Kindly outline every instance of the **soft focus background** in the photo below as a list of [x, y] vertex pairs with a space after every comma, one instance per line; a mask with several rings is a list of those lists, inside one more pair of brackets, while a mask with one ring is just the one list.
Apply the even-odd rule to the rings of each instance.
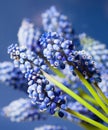
[[[77, 33], [80, 33], [85, 32], [90, 36], [107, 44], [108, 44], [108, 0], [0, 0], [0, 62], [5, 60], [9, 60], [9, 56], [7, 54], [7, 48], [10, 44], [15, 43], [17, 43], [17, 32], [23, 18], [28, 17], [28, 18], [32, 18], [37, 24], [37, 25], [41, 23], [41, 19], [40, 15], [42, 11], [43, 12], [48, 8], [53, 5], [55, 5], [59, 11], [63, 12], [64, 14], [68, 16], [74, 27]], [[65, 126], [70, 130], [74, 129], [78, 130], [82, 130], [83, 129], [74, 124], [71, 124], [70, 122], [57, 119], [51, 117], [46, 121], [25, 122], [21, 123], [11, 123], [8, 119], [1, 117], [0, 118], [0, 130], [25, 130], [23, 129], [29, 130], [33, 130], [34, 126], [39, 126], [43, 124], [55, 124]], [[24, 94], [18, 91], [13, 90], [13, 89], [3, 85], [4, 84], [0, 84], [0, 109], [5, 105], [9, 104], [10, 101], [26, 96]]]

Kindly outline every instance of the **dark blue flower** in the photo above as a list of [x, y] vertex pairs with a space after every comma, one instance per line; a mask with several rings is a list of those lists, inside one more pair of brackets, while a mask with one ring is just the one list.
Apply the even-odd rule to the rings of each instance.
[[108, 73], [108, 48], [107, 50], [106, 45], [96, 40], [95, 40], [88, 36], [84, 33], [85, 34], [81, 34], [79, 35], [80, 39], [82, 45], [84, 50], [90, 55], [91, 55], [96, 63], [96, 66], [103, 71], [100, 72], [105, 73], [103, 72], [107, 73], [104, 71], [107, 71]]

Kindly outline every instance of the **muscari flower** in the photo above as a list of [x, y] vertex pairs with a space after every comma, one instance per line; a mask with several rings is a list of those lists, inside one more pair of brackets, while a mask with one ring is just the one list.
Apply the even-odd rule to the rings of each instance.
[[[35, 51], [38, 49], [36, 48], [40, 48], [39, 37], [40, 36], [38, 31], [38, 33], [29, 33], [31, 32], [35, 32], [36, 28], [34, 24], [28, 19], [24, 19], [18, 33], [18, 37], [20, 45], [20, 46], [24, 45], [25, 42], [25, 45], [27, 48], [32, 50]], [[60, 13], [60, 17], [62, 14], [57, 11], [56, 9], [55, 7], [51, 7], [49, 10], [44, 13], [43, 13], [43, 22], [45, 18], [48, 19], [48, 17], [44, 17], [45, 16], [46, 16], [45, 14], [49, 15], [52, 16], [51, 20], [54, 18], [55, 19], [54, 11], [56, 15], [56, 12], [58, 12], [59, 15]], [[67, 78], [68, 76], [69, 80], [71, 79], [73, 83], [75, 82], [76, 83], [77, 81], [77, 84], [74, 84], [71, 86], [80, 86], [82, 85], [78, 78], [75, 77], [77, 76], [73, 76], [69, 75], [71, 76], [66, 75]], [[76, 42], [74, 42], [78, 40], [75, 40], [75, 36], [73, 40], [72, 38], [72, 41], [76, 47]], [[53, 28], [55, 26], [51, 23], [49, 21], [49, 24], [47, 25], [51, 26], [49, 25], [52, 24]], [[64, 66], [67, 66], [63, 64], [62, 63], [61, 67], [64, 68]], [[59, 20], [56, 20], [56, 21], [59, 26]], [[41, 50], [37, 52], [41, 52], [40, 51], [42, 52], [43, 49], [41, 47]], [[33, 41], [35, 41], [35, 43], [37, 43], [39, 44], [34, 44], [34, 43]], [[58, 32], [56, 27], [55, 30], [57, 32]], [[81, 46], [79, 45], [75, 48], [78, 49], [78, 46]], [[55, 62], [56, 65], [58, 62]], [[67, 21], [69, 21], [68, 19], [67, 17]], [[52, 30], [54, 29], [50, 30], [50, 31], [54, 31]], [[67, 73], [67, 69], [65, 69], [66, 71]], [[28, 44], [29, 40], [29, 47]], [[50, 13], [53, 14], [51, 15], [50, 14]], [[71, 25], [70, 28], [72, 28]], [[37, 38], [34, 37], [38, 36], [37, 37]], [[27, 41], [27, 39], [30, 39], [28, 40], [28, 41]], [[47, 29], [48, 29], [48, 27], [46, 28]], [[32, 40], [33, 39], [34, 39], [36, 40]], [[52, 13], [50, 12], [52, 11]], [[47, 31], [49, 30], [45, 30]], [[73, 88], [75, 87], [71, 87]], [[33, 31], [30, 31], [31, 30]], [[33, 38], [30, 38], [31, 37]]]
[[24, 73], [23, 75], [19, 68], [16, 68], [13, 63], [9, 62], [1, 62], [0, 65], [0, 81], [8, 85], [13, 87], [14, 88], [25, 92], [26, 93], [27, 93], [28, 83], [27, 85], [27, 80], [24, 76]]
[[60, 36], [55, 32], [47, 32], [49, 33], [44, 33], [40, 39], [40, 44], [43, 48], [43, 54], [50, 63], [51, 65], [60, 69], [65, 69], [65, 65], [68, 63], [70, 67], [70, 71], [73, 71], [74, 69], [78, 69], [83, 75], [87, 80], [94, 83], [95, 82], [99, 82], [101, 81], [100, 74], [98, 70], [95, 65], [95, 64], [90, 55], [89, 55], [84, 51], [76, 51], [76, 50], [75, 46], [73, 42], [69, 40], [65, 40], [64, 38]]
[[51, 9], [46, 10], [42, 15], [42, 19], [43, 27], [45, 32], [56, 32], [61, 36], [65, 38], [63, 39], [68, 39], [69, 41], [69, 39], [73, 41], [75, 45], [76, 47], [77, 45], [77, 49], [80, 49], [81, 48], [80, 44], [81, 46], [79, 39], [77, 35], [76, 35], [71, 23], [69, 21], [68, 17], [61, 13], [57, 11], [57, 9], [53, 6], [51, 7], [49, 8]]
[[7, 106], [5, 106], [2, 110], [2, 115], [6, 117], [10, 118], [11, 121], [18, 122], [25, 121], [40, 120], [44, 120], [46, 119], [46, 115], [44, 113], [40, 113], [39, 109], [37, 109], [39, 108], [35, 106], [37, 105], [33, 105], [30, 100], [31, 99], [27, 99], [21, 98], [20, 99], [13, 101]]
[[[39, 34], [40, 33], [29, 33], [31, 29], [33, 31], [31, 32], [35, 32], [36, 28], [34, 28], [34, 26], [32, 22], [28, 19], [24, 19], [20, 28], [19, 29], [18, 35], [19, 45], [21, 46], [25, 46], [26, 48], [36, 52], [41, 55], [42, 55], [42, 49], [43, 51], [42, 47], [39, 51], [38, 47], [39, 49], [40, 47], [39, 35], [37, 35], [37, 39], [35, 39], [35, 38], [35, 34]], [[79, 83], [81, 87], [81, 82], [79, 82], [78, 83], [79, 79], [75, 77], [77, 76], [72, 76], [71, 74], [70, 77], [68, 73], [67, 75], [67, 71], [68, 71], [65, 67], [66, 73], [66, 78], [67, 76], [69, 80], [70, 78], [74, 84], [75, 82], [75, 84], [69, 85], [72, 86], [72, 90], [74, 88], [76, 88], [76, 86], [79, 86]], [[33, 39], [37, 40], [34, 42], [39, 44], [34, 44], [33, 40]], [[29, 45], [28, 47], [28, 43], [27, 39], [29, 39]], [[32, 36], [32, 40], [31, 37], [30, 39], [31, 34]], [[64, 66], [65, 65], [61, 66], [64, 67]], [[38, 52], [37, 50], [38, 48]], [[63, 81], [62, 83], [64, 83]], [[77, 85], [76, 83], [77, 82]]]
[[58, 67], [58, 66], [62, 69], [66, 68], [65, 67], [66, 58], [64, 54], [64, 52], [67, 56], [70, 52], [70, 51], [75, 49], [75, 47], [73, 43], [71, 43], [73, 42], [69, 40], [65, 40], [62, 36], [61, 38], [56, 32], [47, 32], [49, 33], [45, 33], [41, 36], [40, 41], [40, 43], [43, 48], [43, 52], [44, 58], [45, 56], [50, 63], [52, 67], [53, 66]]
[[46, 10], [42, 15], [42, 21], [44, 30], [48, 32], [57, 32], [61, 34], [59, 35], [61, 35], [68, 39], [68, 37], [69, 39], [71, 35], [75, 33], [74, 32], [72, 28], [72, 26], [67, 17], [67, 16], [64, 15], [57, 11], [55, 7], [53, 6], [51, 7], [49, 8], [51, 9]]
[[100, 42], [89, 37], [84, 33], [85, 34], [80, 34], [79, 36], [83, 47], [86, 52], [91, 55], [96, 63], [96, 67], [101, 70], [101, 75], [102, 81], [103, 82], [99, 83], [99, 86], [105, 95], [107, 95], [108, 91], [108, 77], [107, 79], [108, 75], [108, 49], [107, 49], [105, 44], [100, 43]]
[[53, 125], [43, 125], [45, 126], [35, 128], [34, 130], [68, 130], [64, 127]]
[[41, 50], [39, 43], [39, 39], [41, 34], [40, 30], [29, 20], [31, 19], [24, 19], [22, 22], [21, 26], [20, 27], [17, 35], [18, 37], [18, 41], [20, 46], [23, 46], [33, 51], [40, 52]]
[[56, 87], [56, 86], [52, 84], [42, 75], [41, 70], [47, 71], [48, 67], [44, 62], [44, 60], [42, 59], [33, 52], [24, 48], [19, 48], [16, 44], [15, 46], [11, 45], [8, 50], [12, 59], [19, 62], [19, 67], [24, 75], [25, 73], [25, 78], [29, 79], [28, 80], [28, 90], [29, 96], [32, 100], [32, 101], [35, 105], [36, 103], [39, 104], [41, 110], [44, 111], [46, 110], [50, 112], [50, 114], [54, 114], [62, 105], [66, 103], [66, 98], [65, 94], [63, 94], [61, 90]]
[[103, 74], [104, 70], [108, 72], [107, 70], [108, 68], [108, 49], [107, 49], [105, 44], [101, 43], [98, 41], [91, 38], [84, 33], [79, 35], [80, 39], [82, 45], [84, 50], [90, 55], [91, 55], [96, 63], [97, 67], [103, 71], [101, 71]]

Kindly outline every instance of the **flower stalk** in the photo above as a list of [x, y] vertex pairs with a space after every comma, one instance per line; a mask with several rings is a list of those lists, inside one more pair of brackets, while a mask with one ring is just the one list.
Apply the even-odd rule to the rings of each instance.
[[90, 96], [84, 92], [82, 91], [80, 91], [80, 95], [79, 93], [80, 97], [81, 97], [87, 101], [97, 106], [99, 106], [99, 104], [94, 100], [96, 99], [94, 99]]
[[79, 122], [79, 126], [83, 127], [85, 130], [104, 130], [99, 128], [97, 127], [96, 127], [91, 124], [85, 122], [81, 122], [80, 124]]
[[104, 94], [100, 88], [99, 88], [97, 84], [94, 85], [97, 92], [103, 100], [106, 105], [108, 105], [108, 99]]
[[105, 116], [95, 108], [87, 102], [84, 100], [79, 96], [71, 90], [56, 80], [46, 73], [45, 71], [41, 70], [42, 71], [44, 76], [51, 82], [52, 82], [58, 87], [73, 98], [79, 102], [87, 108], [101, 119], [107, 123], [108, 123], [108, 118]]
[[104, 111], [107, 115], [108, 113], [108, 109], [99, 96], [96, 92], [91, 85], [83, 76], [76, 68], [75, 71], [75, 72], [78, 76], [82, 82], [89, 91], [93, 96], [94, 97], [96, 101]]
[[70, 109], [67, 109], [66, 111], [73, 115], [86, 122], [98, 128], [104, 130], [102, 129], [107, 130], [108, 130], [108, 127], [105, 126], [99, 123], [98, 122], [91, 119], [81, 114]]

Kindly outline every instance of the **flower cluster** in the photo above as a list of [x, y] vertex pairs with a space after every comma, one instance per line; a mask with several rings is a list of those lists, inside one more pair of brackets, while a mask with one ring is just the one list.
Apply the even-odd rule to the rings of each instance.
[[44, 48], [43, 53], [43, 54], [47, 59], [50, 62], [51, 66], [60, 67], [62, 69], [66, 68], [65, 67], [66, 58], [64, 54], [65, 53], [67, 55], [71, 53], [69, 52], [75, 49], [74, 43], [73, 45], [72, 41], [68, 40], [66, 40], [62, 37], [61, 37], [55, 32], [50, 32], [48, 33], [43, 34], [40, 40], [40, 45]]
[[39, 109], [34, 105], [31, 103], [30, 99], [28, 99], [20, 98], [20, 99], [13, 101], [7, 106], [4, 107], [2, 111], [2, 115], [7, 117], [11, 119], [9, 120], [16, 122], [27, 121], [38, 120], [42, 120], [46, 119], [46, 115], [44, 113], [40, 113]]
[[19, 29], [18, 33], [18, 37], [19, 45], [22, 46], [23, 46], [33, 51], [40, 52], [41, 50], [40, 46], [39, 45], [39, 40], [41, 33], [37, 27], [29, 20], [31, 19], [24, 19], [22, 22], [22, 24]]
[[76, 51], [68, 58], [72, 59], [70, 61], [72, 62], [73, 66], [74, 67], [80, 71], [83, 75], [89, 82], [93, 83], [98, 82], [96, 83], [101, 82], [101, 76], [99, 70], [96, 68], [95, 64], [90, 55], [89, 55], [83, 50], [81, 51]]
[[0, 81], [8, 85], [13, 87], [14, 88], [25, 92], [26, 93], [27, 93], [28, 83], [27, 85], [27, 80], [24, 76], [24, 73], [23, 75], [19, 68], [15, 68], [14, 64], [10, 62], [1, 62], [0, 65]]
[[45, 126], [35, 128], [34, 130], [68, 130], [64, 127], [51, 125], [43, 125]]
[[81, 43], [84, 49], [87, 53], [93, 57], [94, 61], [95, 61], [98, 68], [104, 70], [105, 68], [105, 72], [107, 68], [108, 70], [108, 57], [107, 59], [108, 55], [108, 49], [107, 49], [105, 44], [101, 43], [100, 42], [89, 37], [85, 34], [80, 34], [79, 37], [80, 37]]
[[56, 32], [61, 36], [65, 38], [65, 39], [72, 40], [77, 48], [77, 49], [81, 49], [81, 46], [80, 41], [73, 28], [71, 23], [69, 21], [68, 17], [61, 13], [57, 11], [57, 10], [53, 5], [51, 8], [45, 11], [42, 15], [42, 20], [44, 31], [49, 32]]
[[64, 15], [57, 11], [55, 7], [53, 5], [51, 8], [45, 11], [42, 15], [42, 21], [44, 30], [48, 32], [55, 32], [59, 33], [59, 34], [67, 39], [73, 38], [72, 37], [73, 34], [74, 36], [74, 29], [73, 31], [72, 26], [67, 17], [67, 16]]
[[40, 108], [42, 111], [47, 110], [52, 114], [54, 114], [56, 110], [62, 106], [62, 104], [65, 104], [66, 100], [66, 96], [63, 94], [61, 93], [63, 92], [54, 85], [49, 82], [42, 74], [41, 70], [47, 71], [48, 67], [49, 66], [45, 65], [44, 60], [42, 59], [33, 52], [24, 48], [19, 48], [16, 44], [15, 46], [11, 45], [8, 50], [8, 51], [13, 59], [17, 62], [18, 60], [19, 64], [19, 67], [24, 75], [25, 73], [25, 78], [29, 79], [28, 80], [28, 86], [29, 86], [27, 91], [28, 91], [30, 99], [31, 97], [34, 104], [39, 104]]
[[40, 46], [41, 44], [44, 49], [43, 50], [43, 55], [45, 56], [52, 66], [57, 67], [61, 69], [65, 69], [65, 65], [67, 62], [70, 66], [70, 71], [73, 71], [74, 68], [78, 69], [83, 75], [83, 76], [91, 82], [99, 82], [101, 81], [100, 74], [95, 65], [91, 57], [84, 51], [77, 51], [76, 52], [75, 47], [73, 42], [69, 40], [65, 40], [64, 38], [59, 36], [56, 32], [49, 32], [44, 34], [43, 34], [41, 38], [40, 39]]
[[100, 43], [100, 42], [89, 37], [84, 33], [85, 34], [80, 34], [79, 36], [84, 49], [88, 54], [92, 56], [96, 64], [96, 68], [97, 66], [99, 70], [100, 68], [101, 72], [102, 81], [103, 82], [99, 83], [99, 86], [101, 89], [105, 94], [106, 95], [108, 94], [106, 94], [108, 91], [108, 84], [107, 86], [108, 82], [107, 84], [108, 80], [107, 76], [108, 74], [108, 49], [107, 49], [105, 44]]

